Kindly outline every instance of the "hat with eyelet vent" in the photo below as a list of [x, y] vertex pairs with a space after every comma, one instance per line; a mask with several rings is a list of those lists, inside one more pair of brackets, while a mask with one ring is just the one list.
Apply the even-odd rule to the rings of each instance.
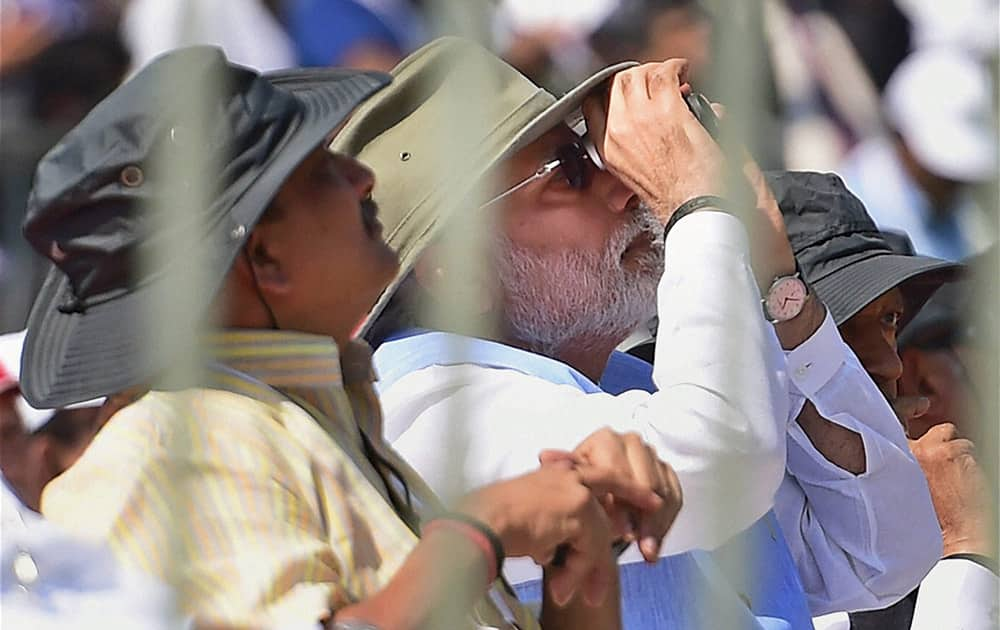
[[[214, 295], [252, 228], [288, 176], [365, 99], [391, 81], [387, 74], [339, 69], [300, 69], [265, 75], [230, 63], [219, 48], [192, 47], [167, 53], [152, 62], [101, 102], [39, 162], [29, 202], [23, 232], [34, 249], [54, 263], [30, 313], [21, 369], [21, 392], [34, 407], [59, 407], [143, 385], [169, 365], [176, 351], [148, 327], [151, 305], [166, 296], [172, 282], [196, 271], [207, 280], [209, 295]], [[174, 212], [197, 176], [208, 180], [212, 186], [205, 207]], [[194, 324], [203, 318], [209, 304], [193, 304], [183, 316]], [[200, 98], [200, 121], [193, 123], [191, 101]]]

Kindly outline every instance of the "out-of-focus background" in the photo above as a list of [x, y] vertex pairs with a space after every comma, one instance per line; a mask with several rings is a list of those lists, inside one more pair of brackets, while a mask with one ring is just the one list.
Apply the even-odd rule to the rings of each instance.
[[[680, 56], [690, 58], [693, 85], [711, 97], [725, 91], [718, 61], [724, 45], [720, 17], [738, 26], [740, 44], [757, 69], [760, 98], [752, 118], [751, 147], [762, 166], [838, 171], [883, 227], [908, 232], [920, 252], [959, 260], [982, 249], [997, 232], [989, 185], [997, 170], [996, 67], [1000, 14], [995, 0], [498, 0], [489, 5], [491, 45], [515, 66], [553, 92], [563, 92], [600, 66], [626, 59], [648, 61]], [[0, 332], [22, 328], [45, 268], [19, 236], [34, 165], [56, 140], [127, 76], [164, 50], [196, 43], [218, 44], [235, 61], [264, 71], [293, 66], [338, 65], [386, 70], [443, 29], [432, 20], [434, 0], [0, 0]]]

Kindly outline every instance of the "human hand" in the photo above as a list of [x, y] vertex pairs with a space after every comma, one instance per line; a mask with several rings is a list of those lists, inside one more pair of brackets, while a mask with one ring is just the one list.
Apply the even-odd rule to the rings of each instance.
[[754, 245], [753, 257], [755, 274], [758, 278], [758, 283], [765, 288], [778, 276], [794, 273], [795, 267], [794, 253], [788, 240], [786, 226], [779, 206], [761, 170], [750, 154], [744, 150], [743, 155], [743, 174], [753, 190], [756, 211], [751, 218], [751, 241]]
[[625, 70], [614, 76], [607, 95], [593, 95], [584, 102], [583, 109], [589, 133], [606, 167], [651, 207], [664, 224], [679, 206], [692, 198], [703, 195], [723, 195], [723, 159], [719, 147], [690, 111], [682, 95], [691, 91], [687, 83], [688, 61], [681, 59], [673, 59], [666, 62], [646, 64]]
[[958, 553], [973, 553], [997, 559], [997, 551], [989, 482], [975, 458], [975, 447], [971, 441], [960, 437], [954, 425], [946, 423], [933, 426], [918, 440], [910, 440], [910, 448], [927, 478], [932, 499], [942, 532], [944, 557]]
[[662, 502], [655, 510], [647, 510], [628, 502], [627, 497], [616, 497], [612, 492], [598, 497], [616, 531], [625, 531], [624, 539], [629, 542], [639, 541], [639, 549], [649, 563], [657, 560], [662, 540], [673, 523], [682, 505], [682, 490], [675, 472], [668, 464], [659, 459], [654, 449], [636, 433], [618, 433], [606, 428], [589, 435], [573, 452], [546, 450], [539, 457], [543, 464], [567, 460], [576, 466], [583, 465], [616, 472], [632, 480], [661, 498]]
[[[764, 175], [750, 154], [743, 150], [743, 174], [753, 191], [755, 210], [748, 215], [752, 269], [762, 296], [767, 296], [776, 278], [793, 275], [796, 270], [796, 260], [787, 235], [786, 226], [778, 203]], [[784, 350], [792, 350], [806, 341], [820, 328], [826, 317], [826, 306], [811, 293], [797, 316], [775, 324], [775, 331]]]
[[580, 590], [587, 605], [597, 606], [603, 602], [616, 570], [610, 551], [613, 540], [623, 537], [626, 531], [613, 525], [596, 498], [611, 494], [624, 503], [646, 511], [656, 511], [664, 501], [655, 493], [621, 472], [585, 465], [574, 466], [565, 460], [544, 464], [538, 471], [485, 487], [467, 496], [458, 506], [459, 510], [484, 522], [501, 538], [508, 556], [528, 556], [541, 565], [550, 565], [559, 547], [566, 549], [564, 563], [558, 567], [547, 567], [549, 593], [556, 604], [563, 607]]

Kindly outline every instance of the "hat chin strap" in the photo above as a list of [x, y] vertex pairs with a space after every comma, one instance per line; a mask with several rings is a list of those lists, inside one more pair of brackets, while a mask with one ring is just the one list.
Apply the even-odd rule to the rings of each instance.
[[275, 314], [265, 298], [259, 284], [254, 265], [245, 246], [241, 251], [245, 259], [253, 279], [253, 287], [259, 301], [267, 313], [269, 321], [269, 327], [273, 329], [281, 329], [277, 321]]

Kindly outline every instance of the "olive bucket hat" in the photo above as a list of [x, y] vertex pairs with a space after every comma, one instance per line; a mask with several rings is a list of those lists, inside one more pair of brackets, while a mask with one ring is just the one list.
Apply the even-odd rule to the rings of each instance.
[[[34, 249], [54, 262], [30, 313], [22, 361], [21, 392], [34, 407], [61, 407], [148, 383], [170, 365], [177, 351], [149, 328], [150, 305], [169, 298], [166, 278], [184, 278], [193, 271], [192, 260], [208, 267], [196, 269], [208, 280], [208, 296], [216, 293], [245, 240], [285, 180], [361, 102], [391, 81], [386, 74], [331, 69], [301, 69], [266, 75], [227, 62], [221, 50], [211, 47], [183, 48], [155, 59], [98, 105], [38, 163], [23, 232]], [[179, 181], [164, 182], [150, 165], [155, 160], [193, 159], [211, 169], [214, 187], [208, 204], [192, 213], [178, 213], [178, 220], [168, 225], [152, 207], [171, 208]], [[187, 125], [192, 95], [204, 94], [207, 133], [197, 138]], [[162, 269], [143, 268], [144, 256], [165, 241], [183, 244], [170, 250]], [[207, 314], [208, 304], [192, 304], [191, 323]], [[197, 226], [179, 218], [198, 215]]]
[[[368, 329], [427, 246], [435, 239], [454, 212], [468, 209], [464, 205], [479, 180], [498, 164], [561, 123], [573, 127], [583, 119], [580, 110], [583, 100], [618, 72], [638, 64], [631, 62], [619, 63], [598, 72], [558, 99], [489, 51], [475, 43], [458, 37], [440, 38], [407, 57], [392, 72], [393, 84], [360, 107], [330, 146], [333, 150], [353, 155], [373, 169], [379, 180], [372, 194], [378, 205], [387, 243], [400, 255], [400, 271], [369, 314], [362, 332]], [[470, 115], [476, 123], [457, 131], [454, 117], [473, 102], [476, 108]]]

